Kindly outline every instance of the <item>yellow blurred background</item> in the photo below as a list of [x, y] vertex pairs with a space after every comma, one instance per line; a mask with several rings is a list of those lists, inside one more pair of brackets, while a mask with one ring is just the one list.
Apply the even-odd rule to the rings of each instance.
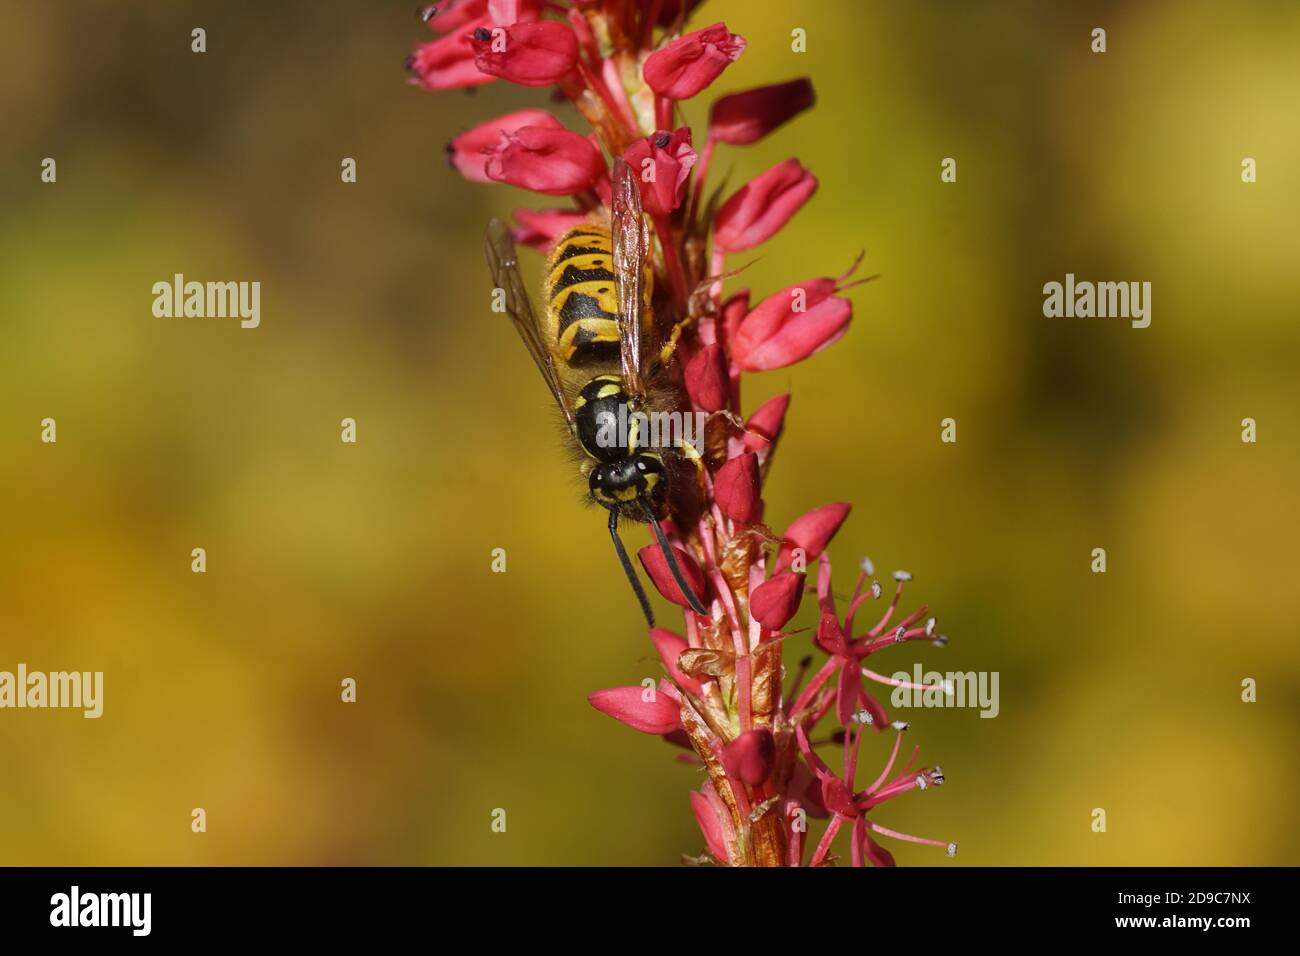
[[[462, 181], [443, 161], [444, 142], [473, 123], [547, 98], [506, 84], [433, 95], [404, 86], [403, 57], [428, 34], [405, 3], [5, 2], [0, 18], [0, 669], [104, 670], [105, 714], [0, 710], [0, 864], [672, 864], [703, 847], [686, 799], [700, 777], [667, 747], [595, 713], [584, 695], [659, 673], [597, 511], [585, 511], [556, 436], [549, 397], [511, 330], [490, 313], [480, 237], [487, 218], [538, 198]], [[859, 556], [911, 571], [952, 645], [891, 650], [876, 668], [1000, 671], [1001, 715], [984, 721], [972, 710], [911, 711], [912, 736], [949, 784], [893, 802], [876, 816], [887, 827], [960, 842], [956, 864], [1285, 864], [1300, 848], [1291, 784], [1300, 729], [1297, 381], [1300, 189], [1300, 7], [1285, 4], [828, 2], [793, 4], [708, 0], [695, 24], [722, 19], [750, 42], [716, 93], [811, 75], [819, 106], [753, 149], [721, 148], [713, 164], [735, 184], [793, 154], [819, 175], [820, 191], [743, 279], [759, 295], [846, 267], [860, 248], [881, 279], [855, 291], [856, 317], [848, 338], [803, 365], [747, 380], [745, 407], [786, 389], [795, 395], [767, 498], [774, 527], [828, 500], [856, 505], [832, 549], [846, 591]], [[1152, 324], [1043, 318], [1041, 286], [1069, 271], [1083, 279], [1152, 281]], [[180, 271], [189, 278], [262, 282], [262, 324], [153, 317], [151, 285]], [[951, 865], [940, 850], [890, 843], [901, 863]], [[863, 765], [884, 760], [889, 740], [868, 740]], [[958, 183], [939, 183], [941, 158], [958, 159]], [[339, 442], [341, 418], [357, 419], [358, 444]], [[340, 703], [342, 678], [358, 680], [358, 704]], [[1090, 573], [1092, 548], [1107, 548], [1109, 572]], [[686, 105], [700, 135], [709, 95]], [[40, 183], [42, 158], [57, 158], [58, 183]], [[1108, 53], [1089, 52], [1094, 26], [1108, 30]], [[491, 574], [491, 549], [506, 548], [509, 572]], [[342, 158], [357, 159], [358, 183], [340, 183]], [[58, 444], [39, 442], [44, 417], [57, 419]], [[1259, 443], [1240, 442], [1245, 416], [1259, 421]], [[956, 445], [938, 441], [943, 417], [958, 422]], [[208, 53], [189, 52], [193, 27], [206, 28]], [[207, 549], [208, 573], [190, 573], [193, 547]], [[1259, 681], [1258, 703], [1240, 702], [1245, 677]], [[1258, 160], [1259, 182], [1241, 183], [1245, 156]], [[190, 832], [193, 807], [207, 810], [207, 833]], [[793, 28], [807, 30], [807, 53], [790, 51]], [[493, 809], [507, 810], [507, 833], [490, 830]], [[1107, 810], [1107, 833], [1091, 832], [1096, 807]]]

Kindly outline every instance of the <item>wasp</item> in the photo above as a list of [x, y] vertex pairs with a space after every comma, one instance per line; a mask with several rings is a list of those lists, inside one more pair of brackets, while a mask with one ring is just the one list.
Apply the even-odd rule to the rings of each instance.
[[[612, 173], [612, 198], [609, 224], [596, 220], [574, 227], [558, 240], [545, 263], [543, 296], [546, 306], [539, 320], [521, 278], [514, 243], [507, 225], [494, 218], [488, 227], [484, 250], [495, 287], [503, 291], [504, 309], [549, 388], [564, 418], [565, 431], [587, 485], [587, 500], [608, 509], [608, 529], [620, 563], [650, 626], [654, 626], [653, 612], [618, 534], [619, 520], [649, 523], [677, 585], [696, 613], [708, 613], [682, 573], [659, 522], [672, 514], [676, 491], [690, 471], [683, 458], [700, 467], [697, 452], [684, 442], [649, 448], [648, 436], [635, 425], [654, 413], [683, 407], [680, 388], [664, 380], [670, 349], [661, 349], [652, 301], [654, 289], [648, 230], [642, 212], [639, 183], [627, 163], [617, 160]], [[610, 428], [620, 422], [633, 423], [630, 429]]]

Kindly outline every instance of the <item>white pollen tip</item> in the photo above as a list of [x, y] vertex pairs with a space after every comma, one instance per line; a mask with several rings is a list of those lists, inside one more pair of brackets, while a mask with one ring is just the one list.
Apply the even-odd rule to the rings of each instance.
[[861, 570], [866, 576], [874, 576], [874, 564], [869, 557], [864, 557], [861, 559], [860, 566]]
[[893, 574], [894, 579], [899, 582], [905, 582], [913, 580], [913, 576], [910, 572], [903, 570], [896, 570]]
[[872, 581], [872, 591], [873, 599], [880, 599], [882, 595], [883, 591], [882, 587], [878, 581]]
[[949, 642], [947, 635], [939, 635], [932, 640], [934, 644], [941, 647], [947, 646]]
[[925, 628], [925, 633], [929, 636], [933, 634], [937, 623], [936, 618], [931, 617], [927, 622]]
[[896, 643], [901, 642], [905, 639], [906, 629], [904, 626], [899, 626], [894, 633], [894, 639]]
[[896, 720], [891, 723], [891, 727], [899, 732], [903, 732], [909, 729], [909, 725], [906, 721]]
[[927, 789], [929, 783], [923, 775], [919, 775], [915, 778], [915, 782], [918, 789], [923, 791]]
[[947, 847], [947, 854], [950, 858], [955, 857], [957, 850], [957, 842], [950, 842]]
[[864, 709], [857, 712], [853, 715], [852, 719], [861, 724], [865, 725], [869, 725], [873, 723], [874, 719], [870, 712]]

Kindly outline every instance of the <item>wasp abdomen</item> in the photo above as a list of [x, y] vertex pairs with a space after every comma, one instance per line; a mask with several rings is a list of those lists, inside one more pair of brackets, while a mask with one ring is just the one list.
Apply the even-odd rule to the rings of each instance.
[[557, 242], [546, 264], [546, 289], [550, 330], [560, 355], [569, 366], [579, 367], [616, 360], [619, 355], [619, 333], [617, 319], [616, 279], [612, 267], [612, 245], [607, 233], [594, 226], [573, 229]]

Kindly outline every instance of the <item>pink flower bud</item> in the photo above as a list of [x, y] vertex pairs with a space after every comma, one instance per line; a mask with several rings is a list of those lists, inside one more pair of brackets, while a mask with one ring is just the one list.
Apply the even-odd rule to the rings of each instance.
[[502, 26], [521, 20], [536, 20], [541, 10], [541, 0], [490, 0], [445, 0], [440, 3], [427, 5], [420, 10], [420, 16], [434, 33], [445, 34], [466, 26], [473, 28], [473, 21], [486, 17], [492, 22]]
[[501, 143], [502, 133], [512, 133], [523, 127], [535, 127], [563, 129], [561, 122], [547, 111], [539, 109], [526, 109], [510, 113], [477, 126], [451, 140], [446, 147], [447, 161], [466, 178], [476, 182], [491, 182], [486, 172], [487, 152]]
[[588, 220], [587, 214], [569, 209], [543, 209], [539, 210], [522, 208], [514, 210], [513, 217], [520, 224], [511, 230], [516, 242], [524, 244], [543, 252], [548, 252], [557, 239], [574, 227]]
[[743, 288], [724, 300], [720, 308], [721, 315], [720, 320], [723, 341], [730, 343], [734, 342], [736, 331], [749, 310], [749, 290]]
[[471, 29], [474, 21], [488, 17], [488, 0], [444, 0], [444, 2], [426, 5], [418, 13], [432, 31], [442, 34], [470, 25]]
[[[474, 49], [466, 32], [457, 31], [425, 44], [417, 44], [414, 53], [407, 58], [406, 65], [412, 76], [411, 82], [428, 90], [442, 90], [480, 86], [491, 82], [496, 78], [480, 71], [475, 61]], [[472, 24], [473, 28], [483, 28], [490, 25], [490, 21], [485, 17]]]
[[673, 697], [663, 691], [663, 685], [657, 690], [638, 685], [600, 690], [589, 695], [588, 700], [596, 709], [643, 733], [652, 734], [665, 734], [680, 728], [680, 705]]
[[[692, 791], [690, 795], [692, 810], [703, 835], [709, 852], [719, 861], [726, 862], [728, 858], [724, 827], [720, 818], [718, 809], [705, 793]], [[706, 782], [705, 787], [711, 789], [711, 782]]]
[[852, 300], [835, 295], [835, 279], [819, 278], [789, 287], [771, 295], [747, 314], [736, 330], [732, 350], [733, 357], [744, 371], [761, 371], [782, 368], [802, 360], [832, 344], [845, 334], [852, 317]]
[[578, 42], [573, 32], [566, 24], [553, 20], [539, 20], [505, 26], [480, 26], [470, 35], [478, 69], [484, 73], [500, 77], [525, 86], [542, 87], [558, 82], [573, 70], [578, 58]]
[[814, 104], [815, 98], [811, 81], [805, 77], [786, 82], [758, 88], [722, 97], [713, 104], [710, 115], [710, 137], [717, 141], [735, 145], [748, 145], [756, 142], [801, 112]]
[[678, 660], [682, 652], [688, 649], [688, 642], [681, 636], [662, 628], [653, 628], [650, 633], [650, 637], [658, 652], [662, 663], [669, 674], [678, 685], [697, 696], [702, 695], [702, 689], [699, 681], [681, 671]]
[[714, 477], [714, 500], [726, 516], [743, 524], [749, 524], [757, 520], [761, 514], [762, 506], [758, 457], [750, 451], [726, 461]]
[[728, 405], [729, 387], [725, 364], [725, 357], [720, 346], [715, 343], [702, 349], [688, 361], [684, 370], [685, 385], [688, 395], [695, 406], [707, 412], [719, 411]]
[[797, 613], [805, 588], [805, 576], [789, 570], [776, 575], [755, 588], [750, 598], [750, 615], [765, 628], [778, 631]]
[[775, 762], [775, 744], [770, 728], [762, 727], [745, 732], [724, 747], [722, 757], [723, 764], [729, 776], [734, 776], [750, 786], [759, 786], [768, 779]]
[[783, 429], [784, 419], [791, 397], [789, 392], [772, 398], [757, 409], [747, 422], [743, 441], [746, 448], [753, 451], [759, 451], [769, 448], [778, 440]]
[[489, 155], [485, 168], [489, 179], [551, 195], [573, 195], [591, 187], [605, 172], [604, 160], [598, 149], [584, 136], [567, 130], [544, 127], [525, 127], [503, 134], [502, 139]]
[[801, 548], [806, 562], [811, 562], [820, 556], [822, 552], [849, 514], [852, 505], [845, 503], [832, 503], [816, 509], [796, 519], [785, 531], [778, 559], [776, 570], [780, 571], [790, 567], [795, 548]]
[[[638, 557], [647, 574], [656, 588], [664, 598], [679, 606], [689, 608], [689, 602], [678, 586], [660, 548], [656, 543], [642, 548], [638, 552]], [[702, 601], [705, 597], [705, 578], [694, 558], [681, 549], [673, 547], [674, 556], [686, 582]]]
[[623, 157], [639, 179], [643, 208], [649, 215], [666, 216], [682, 202], [689, 173], [697, 161], [697, 156], [691, 145], [691, 131], [689, 127], [683, 127], [671, 133], [660, 131], [636, 141], [624, 153]]
[[715, 228], [715, 242], [718, 248], [726, 252], [737, 252], [750, 249], [764, 242], [782, 228], [816, 190], [818, 180], [794, 159], [789, 159], [768, 170], [744, 185], [726, 201], [717, 214]]
[[675, 100], [689, 99], [711, 84], [731, 62], [735, 61], [745, 49], [746, 43], [742, 37], [730, 33], [724, 24], [720, 22], [707, 28], [681, 36], [647, 58], [643, 71], [645, 82], [659, 95]]

